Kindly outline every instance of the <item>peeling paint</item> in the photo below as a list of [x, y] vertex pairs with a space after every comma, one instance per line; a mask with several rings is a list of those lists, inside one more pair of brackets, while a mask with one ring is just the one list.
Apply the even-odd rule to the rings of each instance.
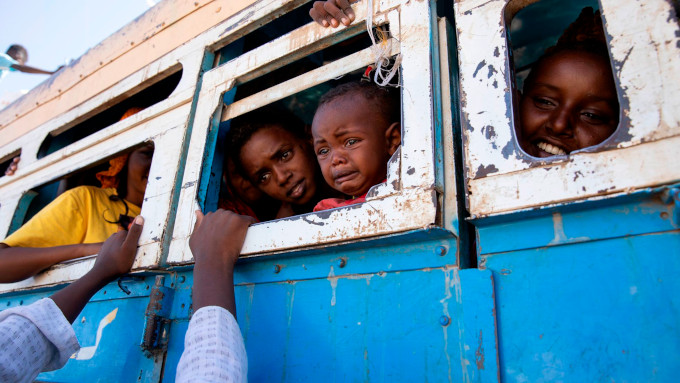
[[480, 165], [475, 175], [475, 178], [479, 178], [484, 177], [490, 174], [498, 172], [498, 168], [493, 164], [490, 164], [490, 165], [483, 166], [485, 165]]
[[472, 76], [474, 78], [476, 78], [478, 73], [482, 68], [486, 66], [486, 60], [482, 60], [477, 66], [477, 67]]
[[478, 345], [478, 347], [475, 353], [475, 357], [476, 365], [478, 370], [484, 370], [484, 364], [485, 358], [483, 344], [483, 333], [481, 329], [479, 332]]

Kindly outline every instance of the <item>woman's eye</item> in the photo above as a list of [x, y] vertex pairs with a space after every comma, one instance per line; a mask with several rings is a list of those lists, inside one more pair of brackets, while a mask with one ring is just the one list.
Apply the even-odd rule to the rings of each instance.
[[260, 184], [264, 184], [264, 183], [268, 182], [271, 176], [270, 173], [264, 173], [259, 176], [258, 181]]
[[290, 150], [285, 150], [281, 155], [281, 159], [285, 161], [286, 160], [288, 160], [291, 156], [292, 158], [292, 151]]

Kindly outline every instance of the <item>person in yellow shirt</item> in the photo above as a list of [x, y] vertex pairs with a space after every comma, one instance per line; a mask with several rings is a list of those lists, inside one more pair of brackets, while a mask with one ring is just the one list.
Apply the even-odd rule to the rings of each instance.
[[[82, 186], [66, 191], [45, 207], [19, 229], [0, 242], [0, 283], [16, 282], [30, 277], [60, 262], [98, 253], [104, 241], [115, 232], [128, 228], [134, 218], [140, 213], [154, 149], [153, 143], [149, 143], [132, 152], [112, 159], [109, 170], [96, 174], [103, 187]], [[131, 115], [129, 110], [123, 118]]]

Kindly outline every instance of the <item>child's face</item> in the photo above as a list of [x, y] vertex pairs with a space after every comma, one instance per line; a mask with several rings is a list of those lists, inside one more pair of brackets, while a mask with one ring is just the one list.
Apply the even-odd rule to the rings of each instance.
[[536, 157], [547, 157], [555, 155], [565, 155], [579, 149], [599, 144], [614, 132], [618, 124], [619, 109], [617, 95], [608, 60], [585, 52], [564, 51], [543, 59], [536, 68], [531, 81], [526, 84], [520, 103], [520, 120], [521, 125], [520, 144], [527, 153]]
[[278, 126], [272, 126], [259, 129], [241, 148], [240, 157], [247, 174], [255, 186], [274, 199], [298, 205], [309, 203], [316, 193], [316, 165], [308, 143], [298, 138], [293, 134]]
[[369, 100], [358, 94], [346, 94], [320, 107], [315, 114], [312, 126], [312, 132], [315, 152], [324, 177], [327, 183], [337, 190], [347, 195], [358, 196], [365, 194], [371, 187], [383, 181], [386, 176], [387, 162], [399, 145], [401, 140], [400, 124], [397, 122], [391, 123], [385, 119]]

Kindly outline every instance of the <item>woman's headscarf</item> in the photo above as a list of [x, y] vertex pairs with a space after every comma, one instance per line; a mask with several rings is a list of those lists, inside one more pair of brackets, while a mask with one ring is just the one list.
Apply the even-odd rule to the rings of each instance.
[[[119, 184], [119, 174], [127, 163], [129, 155], [127, 153], [109, 160], [109, 169], [107, 170], [96, 173], [96, 177], [101, 184], [101, 188], [117, 188]], [[119, 121], [121, 121], [137, 113], [144, 109], [139, 107], [134, 107], [127, 110], [123, 115]]]

